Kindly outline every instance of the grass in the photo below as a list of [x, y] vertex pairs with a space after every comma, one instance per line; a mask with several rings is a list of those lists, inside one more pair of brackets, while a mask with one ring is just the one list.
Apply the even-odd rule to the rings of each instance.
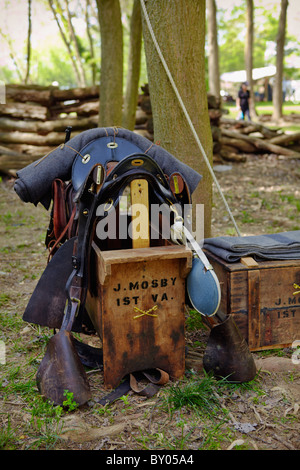
[[168, 389], [168, 393], [165, 398], [167, 407], [172, 414], [177, 409], [188, 408], [200, 416], [207, 418], [213, 419], [221, 412], [226, 415], [226, 411], [221, 402], [220, 397], [225, 393], [230, 395], [238, 390], [242, 393], [246, 391], [251, 391], [260, 396], [265, 393], [259, 385], [259, 379], [256, 378], [249, 382], [240, 384], [229, 381], [225, 378], [219, 380], [215, 379], [212, 375], [204, 373], [203, 379], [197, 375], [192, 373], [192, 375], [186, 382], [178, 383]]
[[[39, 394], [36, 384], [36, 371], [44, 353], [44, 348], [52, 333], [49, 329], [23, 323], [22, 312], [33, 284], [27, 281], [31, 279], [38, 257], [29, 267], [15, 256], [15, 252], [21, 253], [21, 259], [31, 252], [31, 243], [41, 241], [40, 234], [41, 229], [34, 231], [32, 239], [27, 235], [28, 241], [22, 245], [17, 237], [11, 237], [14, 231], [22, 233], [18, 223], [25, 220], [25, 215], [20, 212], [18, 219], [13, 210], [4, 209], [1, 223], [6, 235], [0, 256], [6, 257], [7, 263], [0, 270], [11, 270], [14, 284], [7, 283], [0, 293], [0, 316], [1, 330], [0, 339], [5, 341], [6, 349], [6, 363], [0, 366], [0, 395], [1, 399], [0, 422], [0, 449], [10, 450], [79, 448], [83, 449], [99, 445], [101, 449], [111, 448], [185, 450], [189, 449], [210, 450], [218, 450], [227, 447], [240, 436], [230, 422], [230, 412], [239, 419], [237, 407], [238, 403], [264, 406], [265, 394], [259, 378], [247, 384], [234, 384], [224, 380], [216, 381], [213, 377], [189, 370], [181, 381], [167, 383], [151, 401], [130, 394], [105, 407], [93, 402], [79, 410], [71, 394], [66, 390], [64, 407], [56, 406], [45, 400]], [[73, 444], [60, 438], [67, 413], [73, 413], [75, 418], [83, 419], [93, 426], [108, 426], [134, 416], [134, 425], [121, 435], [105, 438], [100, 442]], [[206, 344], [201, 344], [204, 325], [201, 316], [192, 309], [186, 319], [186, 326], [191, 348], [204, 348]], [[277, 198], [284, 204], [288, 203], [299, 214], [297, 198], [291, 198], [289, 191], [282, 191]], [[97, 397], [102, 378], [92, 373], [89, 377], [93, 391]], [[251, 448], [251, 437], [244, 436], [244, 443], [234, 449], [244, 449]], [[288, 415], [284, 419], [287, 426], [295, 417]], [[249, 212], [241, 215], [251, 224]], [[43, 248], [36, 248], [44, 259]], [[31, 226], [32, 221], [29, 215], [26, 219]], [[19, 283], [22, 283], [22, 289], [17, 289]], [[43, 264], [37, 264], [39, 271]], [[253, 199], [258, 195], [253, 191]]]
[[189, 312], [186, 319], [186, 325], [187, 331], [197, 331], [202, 329], [206, 327], [204, 326], [203, 322], [202, 317], [197, 311], [193, 309], [189, 309]]
[[220, 409], [220, 404], [215, 394], [217, 383], [212, 377], [207, 376], [200, 380], [198, 378], [190, 379], [187, 383], [183, 384], [178, 383], [175, 385], [170, 387], [168, 395], [166, 398], [166, 403], [169, 410], [172, 414], [176, 410], [180, 409], [184, 407], [192, 410], [199, 415], [213, 418]]
[[[246, 395], [245, 400], [260, 403], [265, 394], [260, 384], [260, 377], [256, 378], [250, 382], [241, 384], [230, 382], [226, 379], [216, 380], [211, 374], [205, 374], [201, 377], [192, 371], [189, 375], [174, 385], [169, 386], [162, 395], [160, 402], [161, 411], [169, 415], [169, 421], [173, 423], [173, 427], [163, 426], [158, 426], [155, 432], [148, 434], [144, 429], [140, 429], [140, 433], [135, 438], [142, 448], [147, 450], [156, 449], [185, 450], [190, 448], [190, 443], [195, 442], [198, 450], [219, 450], [235, 439], [235, 435], [231, 418], [231, 414], [226, 404], [231, 402], [237, 395]], [[249, 449], [249, 444], [245, 441], [238, 449]]]
[[26, 372], [25, 367], [12, 367], [10, 364], [7, 368], [6, 377], [0, 386], [0, 391], [3, 402], [12, 402], [14, 399], [22, 408], [27, 417], [26, 424], [21, 427], [21, 435], [17, 428], [12, 429], [11, 420], [9, 413], [2, 421], [2, 425], [0, 431], [0, 450], [10, 450], [20, 448], [20, 442], [24, 442], [23, 447], [25, 450], [33, 449], [31, 450], [42, 449], [49, 450], [53, 449], [59, 439], [59, 435], [63, 426], [62, 418], [64, 414], [72, 412], [78, 408], [78, 404], [74, 402], [72, 393], [65, 391], [66, 400], [64, 401], [63, 406], [57, 406], [46, 400], [36, 391], [35, 370], [30, 372]]
[[[255, 105], [256, 112], [259, 116], [264, 114], [268, 114], [272, 115], [274, 108], [272, 102], [257, 102]], [[300, 114], [300, 104], [295, 104], [291, 102], [284, 103], [282, 108], [283, 116], [293, 114]], [[224, 116], [233, 119], [237, 119], [239, 111], [234, 103], [224, 103], [223, 108], [229, 112]], [[284, 125], [284, 129], [293, 132], [300, 132], [300, 123], [299, 125], [291, 123], [287, 123]]]

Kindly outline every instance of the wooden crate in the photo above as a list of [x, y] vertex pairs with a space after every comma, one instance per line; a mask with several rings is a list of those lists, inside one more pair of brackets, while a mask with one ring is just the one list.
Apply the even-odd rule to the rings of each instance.
[[169, 373], [170, 377], [179, 378], [184, 374], [185, 366], [185, 279], [192, 266], [192, 252], [180, 246], [161, 246], [159, 247], [102, 251], [93, 243], [90, 272], [92, 273], [87, 301], [87, 311], [102, 342], [103, 350], [103, 365], [104, 383], [107, 388], [115, 388], [122, 378], [129, 373], [152, 368], [159, 368]]
[[257, 263], [253, 258], [243, 258], [240, 262], [228, 263], [207, 251], [205, 252], [214, 268], [220, 282], [222, 296], [220, 308], [226, 313], [233, 315], [235, 322], [246, 340], [251, 351], [285, 347], [289, 346], [296, 340], [300, 340], [300, 294], [294, 295], [295, 289], [294, 284], [300, 284], [300, 260], [282, 261], [262, 261]]

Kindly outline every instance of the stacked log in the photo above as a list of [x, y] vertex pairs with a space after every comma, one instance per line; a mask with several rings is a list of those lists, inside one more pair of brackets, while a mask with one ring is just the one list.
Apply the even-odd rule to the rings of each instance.
[[221, 100], [213, 95], [208, 93], [207, 97], [208, 107], [208, 111], [210, 122], [212, 134], [213, 146], [213, 158], [214, 162], [219, 161], [219, 156], [222, 149], [221, 138], [220, 120], [223, 113], [221, 107]]
[[290, 158], [300, 159], [300, 133], [298, 132], [291, 134], [285, 133], [279, 128], [275, 129], [271, 129], [257, 122], [249, 121], [239, 121], [222, 117], [220, 121], [221, 138], [220, 141], [222, 146], [219, 154], [221, 159], [232, 161], [243, 161], [251, 154], [274, 154]]
[[[17, 170], [44, 156], [65, 141], [67, 127], [72, 126], [71, 138], [85, 130], [98, 127], [99, 99], [99, 87], [76, 88], [64, 90], [57, 87], [45, 87], [34, 85], [7, 85], [6, 90], [6, 103], [0, 106], [0, 173], [15, 175]], [[138, 99], [136, 114], [136, 123], [134, 131], [153, 141], [153, 120], [148, 85], [142, 88], [142, 93]]]
[[[76, 88], [63, 90], [56, 87], [45, 87], [33, 85], [7, 85], [6, 90], [6, 104], [0, 105], [0, 173], [15, 174], [17, 170], [42, 157], [65, 141], [65, 131], [70, 125], [72, 128], [72, 137], [85, 130], [98, 127], [99, 93], [99, 87]], [[280, 129], [272, 130], [258, 123], [225, 119], [220, 100], [208, 93], [208, 111], [211, 125], [214, 161], [244, 161], [249, 154], [266, 153], [274, 153], [288, 157], [299, 158], [300, 152], [300, 133], [288, 135], [282, 133]], [[136, 113], [135, 132], [147, 137], [150, 141], [154, 141], [153, 121], [149, 88], [146, 84], [138, 98]]]
[[135, 132], [147, 138], [152, 141], [154, 140], [154, 135], [153, 120], [151, 102], [150, 98], [149, 87], [146, 83], [145, 85], [141, 87], [142, 93], [138, 96], [138, 100], [136, 114]]
[[97, 127], [98, 118], [99, 96], [98, 87], [80, 88], [61, 90], [56, 87], [43, 87], [35, 85], [7, 85], [6, 90], [6, 103], [0, 106], [0, 173], [13, 173], [48, 153], [65, 141], [65, 131], [68, 126], [72, 126], [72, 137], [84, 130]]
[[[92, 87], [68, 89], [64, 90], [57, 87], [45, 87], [34, 85], [7, 85], [6, 90], [6, 104], [0, 105], [0, 172], [15, 174], [17, 170], [27, 165], [55, 149], [59, 145], [65, 141], [65, 131], [67, 127], [72, 126], [72, 137], [85, 130], [97, 127], [98, 123], [99, 97], [99, 87]], [[148, 84], [142, 86], [142, 92], [138, 98], [136, 113], [135, 132], [153, 141], [154, 137], [152, 109]], [[220, 127], [220, 121], [222, 114], [220, 103], [214, 96], [208, 94], [208, 107], [213, 139], [214, 155], [220, 152], [222, 146], [221, 141], [222, 137]]]
[[[208, 93], [207, 97], [209, 114], [213, 144], [213, 159], [214, 163], [221, 163], [225, 161], [244, 162], [250, 154], [274, 154], [284, 156], [288, 158], [300, 158], [300, 133], [286, 134], [280, 129], [271, 129], [257, 122], [247, 121], [239, 121], [225, 117], [225, 113], [220, 99]], [[150, 96], [147, 84], [143, 89], [144, 94], [139, 97], [137, 113], [136, 130], [152, 140], [153, 138], [153, 125]]]

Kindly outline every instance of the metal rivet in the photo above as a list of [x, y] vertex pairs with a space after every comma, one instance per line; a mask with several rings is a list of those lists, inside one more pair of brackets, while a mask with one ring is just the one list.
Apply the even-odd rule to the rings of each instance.
[[83, 215], [86, 216], [87, 216], [89, 212], [88, 209], [84, 209], [83, 211]]
[[104, 209], [105, 212], [109, 211], [113, 205], [113, 201], [114, 203], [113, 199], [109, 199], [105, 204]]
[[114, 142], [111, 142], [107, 144], [107, 147], [110, 148], [117, 148], [118, 146], [118, 144]]
[[136, 160], [132, 160], [131, 165], [134, 166], [140, 166], [144, 164], [144, 160], [140, 159], [134, 159]]
[[82, 161], [83, 164], [85, 164], [90, 160], [91, 156], [89, 154], [85, 154], [87, 155], [83, 156]]

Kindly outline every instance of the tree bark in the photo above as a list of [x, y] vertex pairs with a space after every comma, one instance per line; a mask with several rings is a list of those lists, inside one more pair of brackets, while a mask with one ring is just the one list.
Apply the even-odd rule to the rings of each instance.
[[[208, 113], [207, 96], [205, 84], [205, 56], [204, 52], [205, 36], [205, 1], [197, 2], [193, 0], [177, 0], [176, 2], [148, 0], [146, 4], [147, 11], [157, 40], [182, 100], [189, 115], [193, 120], [193, 124], [210, 162], [212, 163], [212, 138]], [[212, 184], [211, 176], [193, 134], [156, 51], [143, 15], [142, 14], [147, 67], [154, 125], [154, 141], [160, 141], [162, 146], [177, 158], [203, 175], [203, 179], [193, 194], [193, 207], [197, 204], [204, 204], [204, 236], [209, 238], [211, 231]]]
[[123, 82], [123, 43], [122, 30], [121, 13], [119, 0], [97, 0], [98, 12], [101, 35], [101, 67], [100, 94], [99, 127], [112, 126], [121, 126], [122, 122]]
[[215, 0], [208, 0], [207, 2], [208, 16], [207, 20], [208, 42], [208, 67], [209, 89], [210, 93], [218, 98], [220, 95], [220, 84], [219, 61], [218, 40], [218, 36], [216, 14], [216, 4]]
[[32, 0], [28, 0], [28, 25], [27, 44], [27, 50], [26, 69], [25, 84], [27, 84], [29, 80], [30, 73], [31, 55], [31, 37], [32, 27], [31, 14]]
[[130, 38], [129, 55], [126, 88], [124, 100], [123, 121], [123, 127], [134, 131], [135, 123], [135, 119], [138, 97], [138, 89], [140, 73], [141, 52], [142, 34], [141, 8], [140, 4], [140, 0], [134, 0], [130, 26]]
[[282, 89], [283, 73], [284, 51], [285, 40], [286, 24], [287, 9], [288, 5], [288, 0], [281, 0], [281, 10], [280, 14], [278, 32], [277, 39], [276, 62], [276, 72], [274, 88], [273, 93], [273, 103], [274, 107], [273, 116], [273, 120], [278, 121], [282, 116], [282, 108], [283, 100]]

